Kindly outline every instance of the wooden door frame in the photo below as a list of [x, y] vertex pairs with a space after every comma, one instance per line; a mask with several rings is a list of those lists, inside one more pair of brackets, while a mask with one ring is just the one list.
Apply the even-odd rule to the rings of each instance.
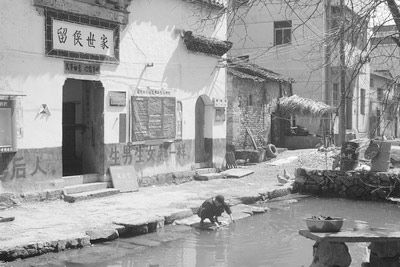
[[[211, 114], [210, 113], [213, 104], [210, 98], [206, 95], [202, 95], [197, 98], [195, 106], [195, 159], [196, 167], [200, 168], [205, 167], [211, 167], [213, 160], [212, 145], [213, 141], [212, 140], [212, 127], [213, 117], [207, 117], [207, 113]], [[199, 136], [198, 131], [198, 118], [199, 114], [197, 114], [198, 104], [202, 104], [204, 107], [202, 115], [204, 119], [202, 125], [202, 134], [203, 135]], [[202, 143], [202, 147], [199, 147], [199, 142], [198, 138], [203, 137]], [[206, 136], [207, 131], [211, 136]], [[203, 154], [200, 158], [199, 153]]]

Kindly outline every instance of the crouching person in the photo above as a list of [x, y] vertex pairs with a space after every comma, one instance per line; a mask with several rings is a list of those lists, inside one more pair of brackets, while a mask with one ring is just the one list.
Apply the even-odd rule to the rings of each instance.
[[224, 196], [220, 195], [217, 195], [216, 197], [208, 199], [205, 201], [203, 203], [200, 207], [198, 211], [198, 215], [201, 219], [200, 223], [201, 225], [203, 224], [205, 219], [209, 219], [211, 223], [215, 223], [215, 224], [218, 228], [221, 223], [218, 221], [218, 217], [225, 211], [229, 215], [232, 222], [233, 222], [232, 213], [230, 207], [226, 204], [224, 200]]

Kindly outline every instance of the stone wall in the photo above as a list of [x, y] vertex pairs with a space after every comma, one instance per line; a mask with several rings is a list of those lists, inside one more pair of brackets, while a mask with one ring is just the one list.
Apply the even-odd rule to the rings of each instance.
[[53, 148], [42, 148], [20, 149], [15, 153], [6, 153], [0, 154], [0, 194], [3, 188], [7, 192], [9, 191], [18, 193], [30, 191], [40, 191], [46, 189], [58, 189], [57, 181], [62, 177], [62, 152], [61, 147], [55, 147]]
[[364, 200], [387, 200], [388, 197], [400, 197], [400, 179], [399, 172], [377, 172], [355, 171], [346, 172], [327, 170], [315, 170], [300, 168], [296, 170], [296, 177], [294, 185], [294, 191], [301, 193], [313, 194], [314, 195], [330, 197], [339, 197]]

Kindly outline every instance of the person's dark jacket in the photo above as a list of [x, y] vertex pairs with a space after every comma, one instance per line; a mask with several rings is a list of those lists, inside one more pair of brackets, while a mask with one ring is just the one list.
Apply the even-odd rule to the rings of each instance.
[[203, 219], [207, 218], [212, 222], [214, 221], [214, 217], [216, 217], [221, 216], [221, 215], [225, 210], [228, 214], [232, 213], [230, 208], [225, 202], [221, 203], [220, 203], [213, 198], [210, 198], [203, 202], [203, 203], [199, 209], [198, 214], [199, 217]]

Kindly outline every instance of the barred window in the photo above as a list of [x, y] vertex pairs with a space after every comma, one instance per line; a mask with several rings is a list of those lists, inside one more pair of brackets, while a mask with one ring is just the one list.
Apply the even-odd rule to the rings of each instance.
[[279, 45], [291, 43], [292, 25], [292, 21], [290, 20], [286, 21], [275, 21], [274, 24], [274, 46]]

